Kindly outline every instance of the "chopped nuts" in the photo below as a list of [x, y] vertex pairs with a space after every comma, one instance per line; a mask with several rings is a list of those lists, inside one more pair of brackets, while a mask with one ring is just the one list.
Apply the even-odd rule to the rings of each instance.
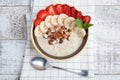
[[49, 36], [47, 34], [44, 34], [43, 36], [46, 40]]
[[64, 39], [67, 39], [69, 42], [70, 38], [70, 35], [72, 30], [70, 29], [68, 29], [64, 26], [58, 27], [60, 26], [55, 26], [52, 28], [47, 28], [49, 29], [45, 32], [47, 33], [42, 36], [46, 39], [48, 39], [48, 43], [51, 45], [59, 43], [59, 44], [63, 43]]
[[70, 40], [70, 36], [68, 36], [67, 38], [68, 42]]
[[63, 43], [63, 39], [60, 39], [59, 43], [61, 43], [59, 44]]

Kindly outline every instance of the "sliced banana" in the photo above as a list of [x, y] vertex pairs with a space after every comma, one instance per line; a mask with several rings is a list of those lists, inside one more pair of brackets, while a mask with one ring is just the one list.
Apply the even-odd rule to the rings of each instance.
[[59, 15], [56, 15], [52, 16], [52, 17], [51, 21], [52, 25], [58, 25], [58, 20], [57, 22], [58, 16]]
[[83, 38], [86, 34], [85, 30], [78, 27], [77, 26], [74, 30], [75, 32], [78, 36], [79, 37]]
[[68, 27], [70, 26], [71, 22], [75, 21], [75, 18], [71, 17], [67, 17], [69, 18], [65, 18], [64, 23], [65, 26]]
[[64, 19], [68, 17], [66, 14], [60, 14], [58, 17], [58, 23], [60, 26], [64, 26]]
[[35, 27], [34, 33], [36, 37], [40, 37], [42, 33], [39, 28], [39, 25]]
[[73, 31], [74, 30], [76, 26], [75, 22], [71, 22], [70, 27]]
[[42, 21], [39, 26], [39, 28], [44, 34], [46, 32], [48, 28], [46, 27], [45, 22], [46, 21]]
[[46, 17], [45, 22], [46, 27], [50, 28], [54, 27], [53, 26], [51, 23], [52, 16], [50, 15]]

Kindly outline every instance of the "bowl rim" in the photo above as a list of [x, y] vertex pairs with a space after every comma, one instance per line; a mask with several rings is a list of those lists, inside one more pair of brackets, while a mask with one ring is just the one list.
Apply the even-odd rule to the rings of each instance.
[[84, 45], [82, 47], [80, 51], [74, 55], [68, 58], [61, 59], [53, 58], [50, 57], [46, 55], [40, 50], [39, 49], [36, 44], [34, 40], [33, 34], [34, 32], [33, 33], [34, 25], [33, 27], [34, 19], [31, 25], [30, 32], [30, 34], [31, 40], [34, 47], [41, 56], [49, 60], [54, 60], [61, 61], [70, 59], [80, 54], [86, 46], [87, 42], [88, 44], [89, 34], [90, 32], [88, 28], [87, 31], [87, 35], [88, 35]]

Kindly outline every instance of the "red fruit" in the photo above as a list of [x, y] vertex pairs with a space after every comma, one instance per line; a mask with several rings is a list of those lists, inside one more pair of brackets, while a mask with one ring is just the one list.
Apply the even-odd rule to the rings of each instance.
[[51, 15], [55, 15], [59, 13], [58, 12], [56, 8], [54, 7], [56, 6], [51, 5], [46, 8], [47, 12]]
[[77, 19], [81, 19], [81, 21], [83, 16], [81, 11], [77, 11], [76, 17]]
[[42, 21], [44, 20], [41, 18], [37, 18], [36, 20], [35, 18], [34, 25], [35, 27], [40, 24], [41, 20]]
[[71, 16], [75, 18], [76, 18], [76, 12], [77, 14], [75, 7], [71, 7]]
[[62, 5], [64, 6], [64, 13], [68, 15], [69, 17], [71, 12], [70, 11], [70, 6], [69, 6], [66, 4]]
[[37, 15], [37, 18], [45, 19], [49, 14], [46, 10], [40, 10]]
[[90, 23], [91, 17], [89, 16], [83, 16], [83, 22], [89, 24]]
[[64, 13], [63, 5], [61, 4], [56, 4], [55, 6], [56, 10], [57, 8], [58, 14], [63, 13]]

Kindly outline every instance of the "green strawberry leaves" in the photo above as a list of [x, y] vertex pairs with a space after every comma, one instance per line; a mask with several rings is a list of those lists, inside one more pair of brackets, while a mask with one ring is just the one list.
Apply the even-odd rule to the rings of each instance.
[[93, 24], [89, 24], [83, 23], [84, 22], [80, 19], [76, 19], [75, 22], [77, 26], [84, 29], [88, 29], [88, 28], [93, 26]]

